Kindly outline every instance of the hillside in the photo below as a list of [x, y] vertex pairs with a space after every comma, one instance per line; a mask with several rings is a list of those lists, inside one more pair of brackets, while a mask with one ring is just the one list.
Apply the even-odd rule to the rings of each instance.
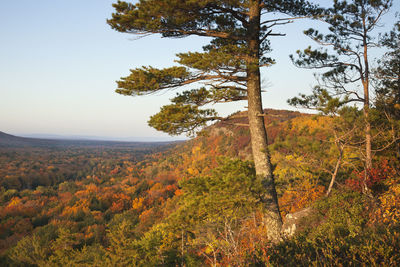
[[34, 140], [27, 138], [19, 137], [5, 133], [0, 131], [0, 146], [4, 146], [2, 147], [9, 146], [18, 146], [29, 145], [30, 143], [30, 142], [34, 141]]
[[[300, 235], [273, 247], [266, 238], [261, 201], [263, 186], [255, 175], [251, 160], [250, 140], [244, 112], [233, 114], [230, 119], [208, 127], [194, 139], [141, 154], [131, 147], [104, 146], [100, 149], [71, 146], [68, 150], [60, 149], [45, 152], [42, 147], [34, 153], [24, 148], [8, 148], [0, 162], [8, 162], [0, 168], [4, 170], [0, 194], [0, 250], [2, 254], [0, 264], [5, 266], [26, 265], [56, 265], [62, 262], [70, 265], [95, 266], [133, 265], [146, 266], [212, 266], [215, 259], [222, 266], [264, 266], [268, 263], [275, 265], [294, 265], [297, 259], [304, 266], [320, 255], [326, 261], [340, 264], [353, 261], [354, 256], [362, 262], [377, 263], [398, 260], [398, 241], [390, 238], [398, 235], [396, 220], [400, 218], [398, 195], [398, 171], [385, 153], [381, 155], [383, 172], [376, 171], [369, 183], [374, 200], [361, 194], [360, 179], [363, 173], [354, 171], [354, 162], [341, 168], [333, 194], [328, 198], [324, 197], [338, 153], [332, 140], [332, 118], [287, 111], [267, 110], [265, 116], [282, 216], [310, 207], [315, 210], [301, 227]], [[26, 183], [22, 190], [16, 189], [23, 178], [35, 173], [36, 184]], [[362, 246], [367, 242], [373, 244], [368, 253]], [[353, 254], [340, 254], [351, 245]], [[74, 176], [64, 171], [72, 168], [77, 171]], [[48, 185], [43, 179], [51, 178]]]
[[8, 134], [0, 131], [0, 147], [11, 147], [9, 148], [18, 147], [60, 147], [58, 148], [67, 147], [105, 147], [146, 148], [156, 147], [161, 146], [168, 145], [181, 142], [182, 141], [164, 142], [157, 141], [155, 142], [143, 142], [121, 141], [113, 141], [91, 140], [85, 140], [73, 139], [69, 140], [57, 139], [30, 138], [21, 137]]
[[19, 190], [28, 189], [34, 189], [38, 186], [55, 186], [65, 181], [77, 181], [85, 179], [89, 175], [93, 175], [99, 171], [97, 165], [103, 165], [112, 168], [124, 161], [136, 163], [144, 159], [147, 155], [166, 150], [178, 142], [126, 142], [71, 140], [53, 140], [30, 138], [24, 138], [3, 133], [0, 134], [0, 186], [6, 190], [13, 189]]
[[0, 140], [5, 140], [9, 139], [10, 140], [16, 138], [15, 136], [7, 134], [1, 131], [0, 132]]

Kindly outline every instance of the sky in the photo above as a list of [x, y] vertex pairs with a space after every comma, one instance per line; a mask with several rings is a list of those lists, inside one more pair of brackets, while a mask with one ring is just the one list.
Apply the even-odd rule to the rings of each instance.
[[[129, 75], [129, 69], [150, 65], [161, 68], [173, 65], [176, 53], [190, 51], [200, 51], [202, 46], [207, 43], [207, 38], [191, 37], [180, 39], [169, 39], [154, 35], [136, 40], [133, 35], [116, 32], [106, 24], [106, 19], [111, 17], [113, 11], [112, 4], [117, 0], [0, 0], [0, 131], [17, 135], [43, 135], [82, 136], [137, 140], [147, 138], [154, 140], [170, 140], [167, 134], [158, 132], [147, 125], [149, 117], [158, 112], [161, 106], [169, 103], [169, 99], [176, 95], [176, 91], [141, 97], [127, 97], [115, 93], [116, 85], [115, 81], [122, 77]], [[266, 91], [263, 95], [264, 108], [292, 109], [285, 101], [301, 92], [309, 93], [314, 83], [313, 71], [296, 69], [291, 62], [288, 55], [311, 44], [310, 40], [302, 34], [303, 30], [316, 25], [317, 21], [303, 21], [284, 26], [281, 30], [286, 33], [287, 37], [276, 37], [271, 40], [273, 51], [270, 55], [278, 61], [274, 66], [262, 70], [263, 86]], [[224, 116], [239, 110], [245, 110], [246, 102], [239, 103], [216, 105], [217, 110]], [[395, 11], [400, 11], [400, 0], [395, 0], [395, 5], [384, 21], [389, 28], [394, 22], [393, 15]], [[321, 4], [327, 4], [331, 0], [320, 0]], [[175, 138], [182, 139], [183, 135]]]

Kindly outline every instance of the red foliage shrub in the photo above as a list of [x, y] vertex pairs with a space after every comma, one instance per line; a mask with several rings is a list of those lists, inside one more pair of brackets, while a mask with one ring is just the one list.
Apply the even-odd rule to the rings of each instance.
[[380, 192], [383, 186], [383, 182], [388, 179], [396, 175], [396, 170], [391, 166], [387, 160], [383, 160], [376, 165], [380, 167], [376, 167], [369, 169], [365, 174], [365, 170], [358, 172], [354, 172], [356, 178], [350, 178], [345, 181], [346, 186], [355, 191], [363, 192], [362, 191], [364, 180], [367, 187], [376, 193]]

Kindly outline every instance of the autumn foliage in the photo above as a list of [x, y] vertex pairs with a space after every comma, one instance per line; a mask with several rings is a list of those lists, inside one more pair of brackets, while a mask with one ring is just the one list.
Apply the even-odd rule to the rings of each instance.
[[[295, 253], [301, 262], [313, 261], [312, 255], [322, 255], [328, 262], [339, 264], [341, 261], [328, 261], [329, 257], [340, 255], [341, 259], [348, 259], [340, 251], [352, 248], [353, 256], [372, 262], [359, 246], [367, 241], [385, 251], [390, 248], [375, 245], [395, 238], [400, 216], [400, 185], [398, 168], [382, 153], [382, 160], [369, 171], [367, 185], [372, 193], [373, 201], [361, 194], [364, 172], [355, 172], [347, 165], [342, 165], [332, 197], [325, 197], [329, 176], [327, 171], [332, 164], [330, 157], [337, 152], [334, 146], [319, 140], [329, 140], [329, 118], [319, 118], [294, 112], [267, 111], [272, 115], [266, 119], [274, 151], [272, 155], [282, 216], [313, 206], [317, 211], [302, 229], [313, 228], [303, 233], [308, 236], [289, 240], [278, 246], [272, 245], [267, 238], [263, 215], [261, 186], [252, 166], [248, 132], [245, 128], [226, 123], [211, 127], [195, 139], [174, 145], [170, 150], [148, 151], [140, 157], [132, 157], [132, 151], [113, 148], [103, 150], [102, 155], [90, 148], [69, 149], [52, 152], [54, 159], [68, 159], [62, 164], [71, 164], [70, 171], [77, 167], [72, 157], [78, 154], [82, 157], [87, 154], [90, 159], [78, 176], [63, 177], [64, 169], [54, 161], [46, 167], [46, 160], [38, 163], [43, 170], [50, 171], [60, 179], [53, 185], [39, 185], [33, 189], [3, 185], [0, 190], [0, 247], [2, 265], [56, 265], [62, 262], [70, 265], [99, 266], [128, 265], [245, 266], [249, 264], [264, 266], [269, 264], [284, 265], [287, 259], [277, 257], [278, 250], [281, 255]], [[35, 159], [24, 156], [7, 157], [8, 165], [24, 179], [24, 165], [19, 161]], [[318, 154], [318, 162], [312, 156], [317, 149], [328, 149], [328, 152]], [[40, 151], [44, 158], [43, 149], [29, 148], [34, 158]], [[385, 234], [379, 234], [381, 226], [388, 227]], [[328, 247], [322, 252], [319, 241]], [[3, 155], [13, 155], [8, 147]], [[386, 256], [379, 256], [383, 263]], [[345, 210], [335, 208], [345, 206]]]

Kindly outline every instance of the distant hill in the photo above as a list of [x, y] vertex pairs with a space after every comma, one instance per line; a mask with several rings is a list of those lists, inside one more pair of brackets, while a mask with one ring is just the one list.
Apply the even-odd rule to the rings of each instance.
[[8, 134], [1, 131], [0, 132], [0, 140], [14, 140], [19, 138], [13, 135]]
[[100, 146], [113, 147], [125, 147], [144, 148], [160, 146], [168, 145], [173, 143], [177, 143], [180, 141], [164, 142], [135, 142], [113, 141], [87, 140], [72, 140], [52, 139], [32, 138], [20, 137], [5, 133], [0, 131], [0, 147], [6, 147], [10, 148], [15, 147], [64, 147], [68, 146], [79, 147], [96, 147]]
[[4, 147], [23, 146], [28, 146], [34, 141], [33, 139], [20, 137], [8, 134], [1, 131], [0, 132], [0, 147]]
[[21, 134], [20, 137], [39, 139], [54, 140], [76, 140], [83, 141], [81, 140], [88, 141], [103, 141], [126, 142], [167, 142], [180, 141], [187, 140], [187, 138], [159, 137], [143, 137], [137, 136], [119, 137], [107, 136], [85, 135], [68, 135], [46, 134], [42, 134], [39, 133], [35, 134]]

